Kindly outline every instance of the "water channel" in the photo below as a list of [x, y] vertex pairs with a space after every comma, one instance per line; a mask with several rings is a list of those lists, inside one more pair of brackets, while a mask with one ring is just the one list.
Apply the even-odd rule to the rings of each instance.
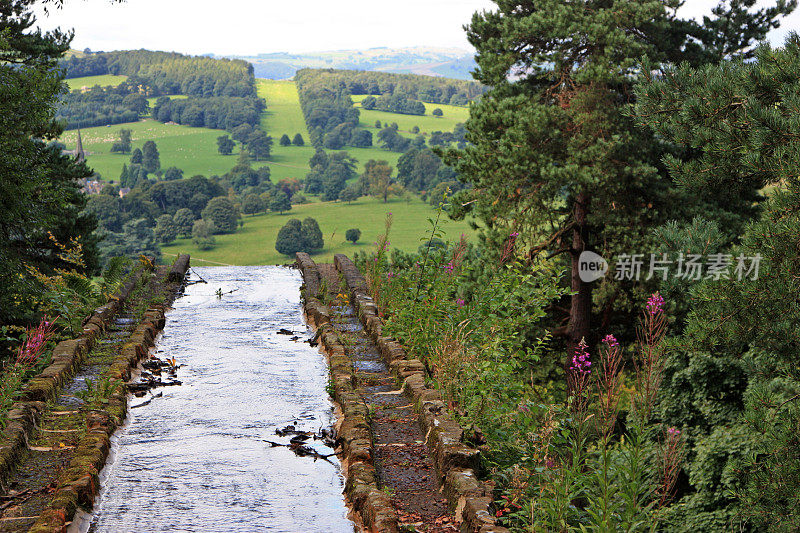
[[[93, 515], [86, 520], [90, 532], [253, 532], [257, 531], [338, 533], [355, 531], [342, 498], [343, 479], [335, 456], [328, 461], [296, 456], [289, 448], [272, 447], [263, 440], [281, 441], [274, 431], [292, 423], [300, 429], [317, 430], [332, 424], [334, 416], [325, 388], [328, 374], [324, 356], [304, 341], [311, 335], [302, 317], [299, 288], [302, 280], [298, 271], [274, 266], [266, 267], [219, 267], [194, 269], [208, 284], [191, 284], [167, 315], [166, 326], [157, 346], [159, 358], [173, 357], [183, 366], [177, 373], [183, 385], [156, 389], [164, 395], [130, 411], [127, 424], [116, 434], [113, 455], [102, 474], [103, 487]], [[308, 442], [322, 453], [332, 452], [320, 443]], [[295, 332], [299, 339], [277, 332], [282, 328]], [[132, 397], [133, 406], [148, 400]]]

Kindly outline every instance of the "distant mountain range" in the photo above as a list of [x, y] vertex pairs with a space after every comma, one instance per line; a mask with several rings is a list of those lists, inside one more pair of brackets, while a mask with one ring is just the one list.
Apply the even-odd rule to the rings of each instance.
[[302, 53], [288, 53], [284, 52], [261, 54], [254, 56], [229, 56], [251, 62], [254, 66], [256, 78], [285, 79], [293, 77], [295, 72], [302, 68], [325, 68], [346, 69], [418, 74], [460, 79], [471, 79], [471, 72], [476, 66], [472, 53], [462, 49], [426, 47], [396, 48], [381, 47], [364, 50], [345, 50]]

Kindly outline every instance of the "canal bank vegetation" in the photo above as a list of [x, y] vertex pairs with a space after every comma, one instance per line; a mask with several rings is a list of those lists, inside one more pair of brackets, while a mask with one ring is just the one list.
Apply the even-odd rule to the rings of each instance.
[[[755, 44], [794, 4], [759, 10], [724, 2], [698, 31], [695, 46], [664, 48], [659, 32], [675, 30], [677, 21], [660, 2], [617, 2], [625, 17], [601, 5], [591, 12], [555, 0], [536, 6], [537, 16], [506, 8], [476, 15], [467, 32], [478, 50], [479, 80], [493, 88], [471, 107], [464, 149], [448, 148], [441, 153], [471, 187], [443, 200], [442, 215], [434, 219], [418, 254], [391, 250], [391, 223], [373, 251], [357, 255], [390, 333], [425, 364], [429, 382], [447, 399], [448, 408], [466, 430], [464, 438], [482, 446], [485, 474], [496, 482], [495, 514], [514, 531], [698, 530], [785, 531], [797, 529], [797, 425], [800, 376], [797, 371], [798, 271], [797, 163], [795, 100], [800, 43], [794, 35], [779, 49]], [[457, 219], [470, 214], [483, 222], [477, 243], [442, 239], [445, 214]], [[576, 41], [559, 39], [555, 15], [588, 42], [615, 44], [578, 54]], [[606, 259], [608, 272], [582, 277], [580, 255], [589, 250]], [[552, 37], [507, 47], [496, 36], [544, 35]], [[734, 14], [756, 24], [732, 30], [722, 22]], [[687, 275], [687, 257], [697, 257], [703, 271]], [[554, 68], [514, 70], [519, 65], [548, 64]], [[639, 269], [629, 270], [632, 254], [644, 259]]]

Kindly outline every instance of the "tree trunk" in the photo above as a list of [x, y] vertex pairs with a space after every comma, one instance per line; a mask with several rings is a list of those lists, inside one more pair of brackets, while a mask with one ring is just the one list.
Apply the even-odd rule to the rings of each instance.
[[576, 199], [574, 210], [574, 218], [575, 226], [573, 230], [573, 240], [571, 250], [571, 288], [574, 293], [571, 298], [571, 305], [568, 332], [568, 366], [581, 339], [585, 338], [587, 343], [591, 345], [590, 334], [590, 326], [592, 303], [592, 285], [581, 280], [579, 273], [579, 255], [586, 250], [588, 230], [586, 220], [591, 200], [590, 196], [585, 192], [581, 192]]

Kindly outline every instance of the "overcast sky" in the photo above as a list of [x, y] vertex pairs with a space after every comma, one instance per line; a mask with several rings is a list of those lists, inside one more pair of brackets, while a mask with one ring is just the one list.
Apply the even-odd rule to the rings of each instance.
[[[38, 17], [44, 29], [59, 27], [76, 30], [73, 48], [99, 50], [146, 48], [195, 54], [242, 55], [283, 51], [298, 52], [379, 47], [434, 46], [469, 48], [462, 27], [475, 11], [494, 8], [490, 0], [294, 0], [228, 0], [223, 2], [203, 0], [128, 0], [123, 4], [111, 4], [109, 0], [65, 0], [65, 8]], [[688, 0], [684, 11], [687, 16], [700, 16], [716, 4], [718, 0]], [[784, 25], [770, 39], [780, 44], [787, 30], [800, 30], [800, 13], [796, 12], [784, 21]]]

